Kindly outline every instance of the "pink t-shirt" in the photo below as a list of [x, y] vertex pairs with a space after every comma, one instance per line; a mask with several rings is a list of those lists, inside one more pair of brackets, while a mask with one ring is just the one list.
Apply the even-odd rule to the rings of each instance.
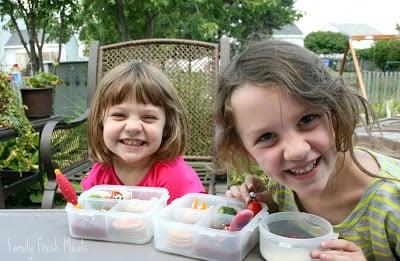
[[[135, 186], [157, 187], [161, 187], [165, 188], [169, 191], [170, 197], [167, 203], [171, 203], [174, 199], [178, 198], [188, 193], [198, 192], [201, 193], [207, 193], [204, 188], [197, 174], [190, 166], [186, 164], [181, 156], [175, 160], [167, 162], [157, 161], [150, 169], [143, 179]], [[82, 190], [87, 190], [93, 186], [105, 184], [110, 185], [123, 185], [117, 176], [112, 166], [108, 167], [103, 167], [103, 165], [99, 163], [95, 163], [89, 173], [81, 182]]]

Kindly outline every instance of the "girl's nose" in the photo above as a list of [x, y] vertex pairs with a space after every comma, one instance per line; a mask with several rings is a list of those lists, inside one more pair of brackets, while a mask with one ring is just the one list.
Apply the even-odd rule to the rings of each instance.
[[293, 161], [300, 160], [304, 159], [311, 148], [310, 144], [306, 141], [302, 135], [292, 133], [292, 134], [285, 136], [283, 156], [285, 160], [289, 160]]
[[125, 130], [131, 133], [137, 133], [142, 131], [142, 124], [140, 120], [138, 119], [127, 119], [126, 122], [125, 126]]

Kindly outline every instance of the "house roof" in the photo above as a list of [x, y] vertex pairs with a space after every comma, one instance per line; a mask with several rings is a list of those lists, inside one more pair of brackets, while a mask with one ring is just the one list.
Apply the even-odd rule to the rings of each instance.
[[372, 35], [383, 34], [377, 30], [369, 25], [367, 24], [354, 24], [330, 23], [322, 29], [328, 29], [326, 28], [332, 27], [336, 28], [339, 32], [345, 34], [349, 36], [358, 35]]
[[275, 35], [303, 35], [302, 31], [294, 24], [288, 24], [283, 26], [282, 25], [281, 29], [273, 29], [272, 34]]
[[[22, 45], [20, 38], [17, 32], [13, 32], [11, 36], [5, 45], [6, 46], [11, 47], [9, 46], [14, 46], [18, 45], [18, 46]], [[25, 30], [21, 30], [21, 33], [23, 37], [24, 40], [25, 38], [25, 41], [28, 41], [28, 32]], [[40, 33], [42, 32], [38, 32], [38, 37], [40, 38], [42, 34]], [[56, 43], [55, 41], [51, 41], [51, 43]]]

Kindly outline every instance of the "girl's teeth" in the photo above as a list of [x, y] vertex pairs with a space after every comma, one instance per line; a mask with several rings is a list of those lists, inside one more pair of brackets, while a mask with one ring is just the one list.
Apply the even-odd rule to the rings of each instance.
[[123, 143], [127, 145], [134, 146], [138, 146], [142, 145], [142, 142], [138, 142], [137, 140], [137, 142], [128, 140], [124, 140]]
[[306, 174], [307, 173], [314, 169], [316, 166], [316, 161], [313, 162], [313, 163], [308, 166], [304, 169], [298, 170], [299, 169], [295, 170], [290, 170], [293, 174], [298, 175]]

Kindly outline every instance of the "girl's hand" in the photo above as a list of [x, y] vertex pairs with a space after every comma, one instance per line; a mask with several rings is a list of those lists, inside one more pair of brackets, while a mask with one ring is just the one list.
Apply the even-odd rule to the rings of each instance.
[[278, 211], [278, 206], [273, 200], [271, 195], [268, 191], [265, 185], [262, 180], [257, 177], [253, 176], [246, 176], [244, 183], [239, 186], [231, 186], [230, 189], [225, 192], [226, 196], [238, 199], [247, 203], [252, 200], [249, 194], [252, 191], [256, 193], [256, 200], [264, 202], [268, 205], [268, 211], [271, 213]]
[[352, 242], [342, 239], [331, 239], [333, 240], [328, 240], [321, 242], [321, 247], [328, 250], [312, 250], [310, 254], [311, 258], [319, 259], [323, 261], [345, 261], [349, 260], [354, 261], [365, 261], [367, 260], [363, 253], [361, 248]]
[[248, 193], [252, 191], [256, 193], [257, 200], [260, 200], [259, 197], [258, 193], [262, 192], [266, 190], [266, 187], [262, 180], [257, 177], [253, 176], [246, 176], [245, 178], [245, 182], [239, 186], [231, 186], [229, 190], [227, 190], [225, 194], [229, 197], [237, 198], [238, 199], [245, 202], [248, 202], [252, 199]]

